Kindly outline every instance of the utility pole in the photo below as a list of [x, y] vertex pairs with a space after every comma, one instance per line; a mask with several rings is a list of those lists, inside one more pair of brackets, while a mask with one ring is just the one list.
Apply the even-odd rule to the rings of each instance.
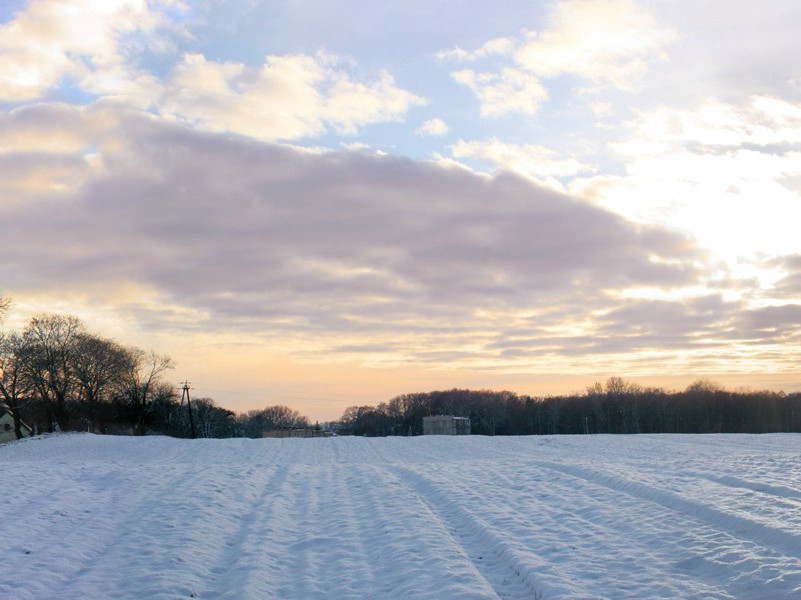
[[182, 390], [181, 405], [183, 405], [184, 399], [186, 397], [187, 406], [189, 417], [191, 434], [191, 438], [195, 440], [196, 436], [195, 427], [191, 405], [190, 392], [190, 388], [189, 386], [190, 382], [184, 380]]

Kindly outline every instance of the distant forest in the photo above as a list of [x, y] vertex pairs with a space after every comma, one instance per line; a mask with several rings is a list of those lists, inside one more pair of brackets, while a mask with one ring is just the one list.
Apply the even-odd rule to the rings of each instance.
[[[274, 405], [242, 414], [217, 406], [213, 399], [184, 397], [183, 391], [165, 378], [174, 365], [168, 356], [131, 347], [86, 331], [78, 317], [59, 314], [42, 314], [31, 319], [21, 332], [0, 332], [0, 408], [12, 416], [17, 437], [21, 437], [24, 423], [36, 432], [69, 431], [142, 435], [155, 433], [181, 437], [261, 437], [268, 431], [313, 428], [308, 419], [288, 406]], [[562, 396], [534, 397], [503, 391], [450, 390], [401, 395], [375, 406], [348, 407], [338, 422], [324, 425], [342, 435], [377, 436], [422, 434], [423, 416], [443, 414], [470, 417], [473, 435], [532, 435], [622, 433], [742, 433], [801, 432], [801, 394], [763, 391], [728, 391], [708, 380], [698, 380], [680, 393], [639, 386], [615, 376], [580, 393]], [[0, 295], [0, 318], [9, 302]]]
[[342, 433], [371, 436], [404, 435], [421, 435], [423, 416], [442, 414], [470, 417], [473, 435], [519, 435], [677, 433], [744, 433], [801, 432], [801, 394], [763, 391], [728, 391], [708, 380], [698, 380], [682, 392], [670, 392], [660, 388], [647, 388], [614, 376], [603, 384], [597, 383], [582, 393], [561, 396], [533, 397], [507, 392], [462, 390], [458, 389], [401, 395], [377, 406], [348, 407], [341, 420]]

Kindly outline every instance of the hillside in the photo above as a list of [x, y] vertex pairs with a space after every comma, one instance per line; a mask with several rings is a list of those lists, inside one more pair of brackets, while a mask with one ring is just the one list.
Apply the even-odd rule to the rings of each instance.
[[0, 447], [0, 465], [9, 491], [0, 505], [3, 540], [0, 597], [29, 598], [628, 598], [782, 598], [801, 595], [801, 435], [478, 437], [359, 438], [256, 440], [181, 440], [162, 437], [132, 438], [75, 434], [22, 441]]

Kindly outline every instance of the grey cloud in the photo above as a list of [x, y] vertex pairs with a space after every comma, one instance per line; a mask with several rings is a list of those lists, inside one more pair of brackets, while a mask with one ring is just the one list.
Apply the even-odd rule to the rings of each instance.
[[733, 337], [757, 341], [776, 340], [792, 338], [801, 339], [801, 304], [789, 304], [778, 306], [772, 306], [745, 311], [737, 315], [735, 327], [732, 333]]
[[787, 298], [798, 299], [801, 295], [801, 255], [790, 255], [768, 261], [768, 266], [781, 268], [786, 273], [773, 287], [770, 291], [771, 295], [781, 298]]
[[[640, 350], [672, 351], [692, 348], [700, 344], [725, 343], [732, 321], [742, 308], [741, 303], [726, 303], [717, 295], [682, 301], [630, 300], [620, 301], [606, 299], [606, 305], [600, 300], [585, 307], [585, 315], [604, 307], [606, 312], [591, 319], [592, 333], [577, 335], [550, 335], [547, 330], [526, 329], [508, 330], [486, 346], [487, 350], [497, 352], [500, 357], [531, 357], [546, 355], [575, 356], [594, 356], [613, 353], [633, 353]], [[582, 321], [574, 306], [563, 311], [563, 322]]]
[[[400, 158], [359, 153], [313, 154], [227, 135], [202, 134], [129, 114], [101, 133], [94, 127], [90, 136], [101, 150], [102, 168], [78, 190], [69, 194], [32, 194], [23, 209], [0, 205], [0, 224], [10, 288], [53, 289], [62, 286], [133, 281], [155, 288], [167, 299], [208, 315], [208, 320], [188, 319], [176, 324], [170, 309], [160, 318], [153, 307], [131, 307], [144, 326], [237, 329], [254, 331], [374, 334], [392, 332], [436, 336], [471, 335], [486, 327], [499, 327], [476, 316], [477, 311], [510, 311], [553, 308], [557, 320], [565, 309], [572, 315], [607, 302], [604, 292], [632, 285], [681, 286], [695, 283], [699, 274], [693, 264], [704, 257], [689, 239], [660, 229], [636, 226], [608, 212], [507, 175], [489, 179], [466, 172]], [[623, 331], [636, 314], [612, 315], [609, 327]]]
[[[224, 136], [200, 135], [136, 120], [125, 129], [138, 129], [125, 150], [105, 156], [106, 171], [69, 198], [44, 196], [24, 207], [2, 207], [5, 273], [13, 284], [50, 288], [81, 283], [136, 281], [157, 287], [167, 298], [209, 314], [209, 320], [185, 318], [173, 308], [131, 307], [144, 328], [200, 329], [221, 328], [275, 335], [332, 336], [329, 350], [349, 354], [397, 353], [419, 362], [534, 359], [544, 356], [584, 357], [652, 349], [674, 351], [705, 346], [725, 356], [730, 342], [756, 345], [798, 338], [801, 308], [795, 305], [748, 311], [740, 302], [725, 302], [719, 294], [681, 301], [614, 300], [603, 292], [628, 285], [681, 285], [694, 283], [697, 273], [691, 263], [701, 256], [689, 240], [662, 230], [637, 227], [610, 214], [511, 177], [488, 179], [401, 159], [344, 153], [313, 155]], [[599, 309], [593, 335], [552, 335], [545, 328], [567, 322], [580, 322]], [[475, 316], [478, 309], [499, 310], [536, 309], [540, 314], [504, 322]], [[796, 256], [779, 259], [791, 275], [801, 269]], [[340, 333], [364, 342], [335, 343]], [[649, 260], [654, 255], [675, 261], [669, 265]], [[480, 351], [457, 351], [461, 341]], [[380, 335], [404, 335], [390, 344]], [[761, 358], [771, 356], [764, 349], [754, 348]]]
[[[648, 254], [690, 262], [698, 254], [686, 239], [654, 229], [638, 228], [613, 215], [506, 175], [488, 181], [468, 173], [403, 159], [346, 153], [312, 155], [226, 136], [202, 135], [175, 127], [158, 126], [140, 118], [123, 123], [128, 148], [103, 155], [107, 173], [86, 185], [71, 201], [48, 205], [48, 214], [17, 215], [18, 224], [35, 225], [62, 243], [69, 243], [95, 259], [90, 266], [56, 251], [44, 264], [32, 265], [50, 280], [61, 276], [95, 278], [112, 274], [143, 279], [196, 298], [221, 290], [239, 293], [284, 290], [300, 295], [327, 294], [339, 298], [378, 293], [436, 303], [460, 304], [466, 299], [491, 306], [524, 305], [554, 291], [602, 289], [637, 283], [682, 285], [693, 280], [693, 268], [650, 263]], [[25, 241], [14, 259], [26, 262]], [[331, 260], [343, 269], [338, 274]]]
[[743, 306], [738, 303], [726, 303], [720, 295], [710, 295], [683, 301], [651, 300], [632, 301], [611, 311], [601, 319], [601, 331], [608, 335], [693, 335], [714, 334], [726, 327], [733, 311]]
[[801, 20], [797, 6], [792, 0], [775, 0], [759, 3], [740, 3], [735, 7], [727, 0], [712, 0], [702, 3], [691, 0], [675, 0], [664, 4], [659, 10], [663, 19], [683, 35], [681, 40], [670, 49], [670, 65], [654, 71], [648, 91], [655, 96], [654, 100], [663, 105], [701, 98], [712, 94], [725, 101], [736, 100], [754, 94], [786, 94], [788, 87], [787, 82], [799, 76], [794, 57], [798, 54], [799, 40], [797, 33]]

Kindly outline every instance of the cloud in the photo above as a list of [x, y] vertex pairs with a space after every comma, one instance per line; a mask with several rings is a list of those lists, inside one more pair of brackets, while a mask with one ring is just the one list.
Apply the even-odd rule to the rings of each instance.
[[584, 164], [574, 157], [562, 157], [552, 150], [545, 147], [531, 144], [520, 145], [503, 142], [497, 139], [484, 141], [471, 141], [459, 140], [452, 148], [453, 156], [459, 158], [473, 158], [487, 161], [498, 169], [505, 170], [529, 178], [541, 185], [560, 191], [565, 191], [565, 187], [558, 178], [575, 176], [583, 172], [594, 171], [593, 167]]
[[739, 3], [735, 6], [726, 0], [709, 0], [703, 4], [689, 0], [677, 0], [659, 7], [665, 20], [669, 20], [670, 27], [681, 34], [679, 41], [670, 47], [670, 64], [660, 68], [651, 91], [655, 101], [672, 105], [695, 104], [702, 98], [713, 95], [726, 102], [736, 103], [753, 94], [796, 97], [792, 88], [792, 80], [798, 77], [798, 64], [794, 58], [799, 52], [798, 30], [801, 25], [801, 15], [796, 4], [791, 0], [769, 0], [759, 3]]
[[[355, 76], [346, 61], [321, 52], [313, 56], [302, 54], [268, 55], [261, 65], [253, 66], [237, 61], [215, 61], [198, 52], [187, 52], [175, 63], [167, 32], [186, 37], [179, 24], [168, 16], [168, 11], [184, 7], [168, 0], [148, 3], [135, 0], [72, 1], [36, 0], [0, 29], [0, 101], [17, 102], [46, 97], [62, 84], [72, 92], [145, 110], [210, 131], [226, 131], [270, 141], [306, 138], [332, 132], [351, 136], [366, 124], [403, 120], [409, 109], [426, 103], [425, 99], [397, 86], [392, 75], [383, 69], [371, 81]], [[165, 76], [157, 76], [141, 67], [144, 52], [166, 52], [162, 62], [171, 65]]]
[[211, 131], [229, 131], [265, 140], [294, 139], [318, 135], [329, 129], [346, 134], [355, 134], [359, 126], [371, 123], [402, 119], [410, 107], [425, 104], [424, 99], [397, 87], [390, 73], [382, 72], [378, 80], [367, 83], [356, 81], [331, 58], [323, 56], [268, 56], [260, 69], [253, 69], [241, 63], [224, 63], [209, 61], [200, 54], [187, 54], [174, 70], [159, 108], [162, 113]]
[[[408, 353], [450, 344], [474, 345], [500, 324], [547, 307], [571, 304], [570, 298], [581, 298], [581, 306], [603, 306], [606, 292], [635, 285], [682, 287], [697, 281], [699, 252], [689, 239], [657, 229], [635, 226], [614, 215], [508, 175], [492, 178], [393, 157], [351, 152], [314, 154], [223, 135], [194, 132], [132, 112], [109, 108], [80, 111], [61, 106], [83, 118], [98, 155], [79, 184], [55, 194], [43, 189], [28, 193], [25, 204], [0, 205], [8, 291], [92, 290], [95, 294], [127, 286], [151, 290], [147, 306], [134, 297], [121, 310], [145, 327], [180, 327], [304, 337], [309, 352], [319, 343], [351, 347], [394, 340]], [[27, 109], [47, 114], [46, 106]], [[105, 127], [88, 125], [97, 117]]]
[[415, 131], [419, 135], [441, 136], [449, 132], [449, 128], [445, 121], [440, 118], [434, 118], [426, 121]]
[[167, 3], [163, 2], [148, 3], [135, 0], [33, 0], [9, 22], [0, 26], [0, 100], [10, 102], [41, 98], [66, 77], [83, 83], [84, 89], [109, 93], [117, 93], [141, 76], [127, 64], [125, 53], [125, 38], [138, 34], [152, 40], [167, 23], [162, 10]]
[[694, 110], [666, 107], [637, 111], [636, 116], [628, 125], [628, 139], [608, 145], [612, 155], [626, 165], [623, 175], [603, 174], [585, 179], [579, 177], [569, 185], [570, 190], [637, 221], [660, 224], [693, 232], [703, 245], [723, 257], [751, 256], [756, 253], [785, 254], [801, 251], [794, 225], [801, 219], [801, 104], [773, 97], [753, 96], [740, 103], [731, 103], [709, 98]]
[[768, 293], [772, 298], [797, 299], [801, 298], [801, 253], [787, 256], [773, 258], [762, 265], [762, 268], [777, 269], [780, 274], [775, 282], [770, 287]]
[[598, 84], [609, 84], [624, 90], [635, 90], [649, 63], [666, 59], [664, 48], [677, 39], [677, 34], [659, 23], [655, 15], [635, 0], [562, 0], [556, 4], [543, 31], [534, 34], [516, 51], [515, 58], [520, 67], [546, 79], [565, 74], [576, 76]]
[[481, 71], [465, 69], [451, 73], [453, 79], [471, 89], [481, 100], [481, 116], [494, 117], [509, 113], [535, 114], [549, 96], [547, 85], [556, 78], [570, 76], [585, 84], [584, 92], [592, 90], [585, 83], [597, 87], [607, 86], [624, 91], [639, 90], [650, 64], [667, 60], [665, 48], [677, 39], [676, 33], [660, 23], [655, 15], [635, 0], [562, 0], [555, 4], [548, 16], [543, 30], [538, 32], [528, 31], [521, 40], [507, 37], [490, 40], [473, 52], [458, 48], [438, 53], [439, 58], [461, 62], [494, 61], [494, 68]]
[[543, 103], [548, 97], [548, 93], [538, 78], [519, 69], [504, 67], [498, 73], [486, 72], [479, 72], [469, 69], [460, 70], [452, 73], [452, 78], [458, 83], [465, 85], [477, 95], [481, 103], [480, 114], [484, 117], [497, 117], [512, 112], [527, 114], [535, 114]]
[[25, 106], [11, 110], [0, 118], [0, 154], [35, 152], [50, 153], [63, 153], [68, 154], [77, 153], [87, 148], [98, 132], [97, 128], [102, 126], [102, 122], [97, 114], [93, 119], [88, 119], [83, 111], [65, 104], [53, 103]]
[[511, 53], [518, 44], [518, 41], [514, 38], [509, 36], [492, 39], [486, 42], [474, 51], [467, 51], [458, 47], [448, 50], [441, 51], [437, 53], [437, 57], [441, 60], [447, 60], [459, 62], [470, 62], [485, 58], [494, 55], [502, 55]]

